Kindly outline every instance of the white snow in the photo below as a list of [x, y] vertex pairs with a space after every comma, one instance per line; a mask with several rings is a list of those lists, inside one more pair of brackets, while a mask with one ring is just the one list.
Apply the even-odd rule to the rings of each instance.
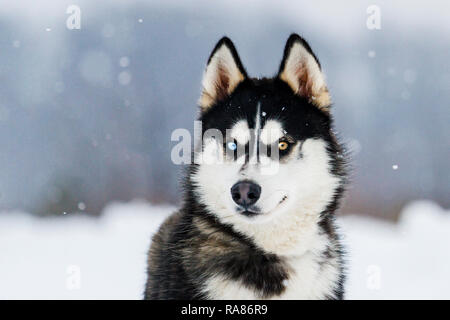
[[395, 225], [373, 219], [350, 216], [342, 219], [343, 230], [346, 235], [345, 241], [348, 245], [350, 267], [348, 271], [349, 279], [347, 284], [348, 294], [347, 299], [450, 299], [450, 252], [449, 248], [450, 240], [450, 212], [429, 201], [418, 201], [410, 204], [403, 210], [399, 223]]
[[[100, 219], [84, 218], [81, 213], [70, 213], [55, 219], [36, 218], [21, 212], [0, 213], [0, 299], [141, 299], [145, 280], [146, 253], [151, 237], [165, 217], [173, 211], [172, 207], [153, 206], [141, 201], [136, 201], [129, 203], [113, 203], [108, 206]], [[412, 299], [450, 298], [450, 252], [448, 248], [450, 241], [450, 215], [434, 203], [426, 201], [417, 201], [405, 207], [397, 225], [361, 216], [344, 216], [340, 221], [347, 245], [349, 266], [348, 270], [347, 299], [389, 299], [393, 298]]]

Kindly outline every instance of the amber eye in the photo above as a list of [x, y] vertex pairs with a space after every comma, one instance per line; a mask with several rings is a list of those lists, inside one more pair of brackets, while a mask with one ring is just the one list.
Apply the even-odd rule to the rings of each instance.
[[278, 145], [279, 149], [279, 150], [284, 151], [289, 147], [289, 144], [288, 143], [284, 141], [280, 141]]

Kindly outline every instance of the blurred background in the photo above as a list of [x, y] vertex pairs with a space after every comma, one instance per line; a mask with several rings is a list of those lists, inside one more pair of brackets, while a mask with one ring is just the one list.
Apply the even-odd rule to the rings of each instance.
[[81, 11], [81, 30], [66, 28], [67, 10], [72, 1], [23, 1], [2, 1], [0, 15], [0, 80], [3, 84], [0, 89], [0, 209], [20, 208], [32, 213], [46, 215], [78, 210], [78, 203], [90, 214], [98, 214], [108, 201], [143, 198], [153, 202], [176, 202], [180, 199], [177, 187], [179, 168], [170, 162], [171, 132], [177, 128], [193, 129], [201, 78], [208, 55], [220, 37], [227, 35], [233, 39], [250, 76], [271, 76], [277, 71], [285, 41], [291, 32], [297, 32], [308, 40], [322, 63], [333, 97], [337, 131], [353, 154], [353, 182], [344, 212], [359, 212], [393, 219], [405, 203], [418, 198], [432, 199], [445, 206], [450, 205], [449, 138], [450, 65], [447, 60], [450, 49], [450, 8], [443, 2], [420, 3], [379, 1], [381, 30], [370, 30], [367, 26], [369, 1], [353, 1], [343, 6], [330, 1], [306, 2], [250, 1], [243, 4], [238, 1], [211, 2], [139, 1], [77, 1]]
[[[170, 140], [171, 132], [179, 127], [193, 130], [202, 73], [210, 52], [220, 37], [227, 34], [234, 42], [250, 76], [270, 76], [276, 73], [287, 37], [294, 31], [307, 39], [320, 60], [332, 94], [336, 130], [352, 154], [353, 180], [342, 213], [381, 218], [386, 221], [398, 221], [407, 203], [425, 198], [431, 206], [444, 212], [450, 205], [449, 153], [450, 49], [450, 7], [447, 1], [346, 1], [345, 6], [335, 1], [155, 1], [133, 0], [70, 1], [32, 0], [10, 1], [0, 0], [0, 205], [0, 220], [5, 232], [17, 230], [29, 235], [38, 222], [30, 222], [28, 216], [99, 216], [111, 202], [144, 201], [149, 208], [176, 205], [180, 200], [178, 181], [182, 168], [171, 163], [170, 150], [177, 143]], [[67, 29], [66, 22], [70, 15], [65, 12], [71, 4], [81, 9], [81, 29]], [[372, 29], [367, 26], [371, 4], [380, 8], [380, 29]], [[17, 252], [4, 245], [4, 252]]]

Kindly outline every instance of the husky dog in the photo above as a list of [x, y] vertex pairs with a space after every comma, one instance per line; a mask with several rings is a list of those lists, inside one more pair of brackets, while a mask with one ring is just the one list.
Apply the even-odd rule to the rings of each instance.
[[[207, 163], [195, 162], [188, 167], [185, 182], [184, 202], [181, 209], [169, 217], [154, 236], [148, 256], [148, 278], [145, 290], [145, 299], [342, 299], [344, 276], [343, 252], [335, 224], [335, 214], [346, 185], [345, 157], [333, 132], [330, 111], [331, 99], [320, 64], [307, 42], [294, 33], [288, 39], [278, 74], [272, 78], [255, 79], [248, 77], [232, 42], [226, 36], [220, 40], [209, 57], [202, 83], [203, 88], [199, 102], [203, 134], [211, 129], [218, 130], [228, 140], [222, 141], [213, 137], [204, 140], [194, 155], [205, 155], [213, 149], [223, 154], [233, 154], [222, 161]], [[279, 165], [273, 173], [263, 172], [263, 162], [275, 162]], [[266, 146], [267, 152], [262, 154], [260, 146]]]

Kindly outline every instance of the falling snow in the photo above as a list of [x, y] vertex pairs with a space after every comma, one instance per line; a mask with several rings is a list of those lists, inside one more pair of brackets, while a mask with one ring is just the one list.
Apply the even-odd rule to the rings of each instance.
[[131, 75], [128, 71], [124, 71], [119, 73], [118, 78], [119, 83], [124, 86], [128, 85], [131, 81]]
[[124, 68], [128, 67], [130, 63], [130, 59], [128, 57], [124, 56], [119, 59], [119, 65], [123, 68]]
[[86, 207], [85, 203], [81, 202], [79, 202], [78, 205], [78, 209], [82, 211], [83, 211], [87, 208]]

